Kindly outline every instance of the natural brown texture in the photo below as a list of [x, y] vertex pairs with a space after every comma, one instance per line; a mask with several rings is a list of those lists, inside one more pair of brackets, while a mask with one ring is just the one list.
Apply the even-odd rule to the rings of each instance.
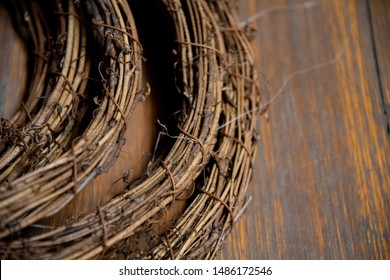
[[[2, 31], [0, 34], [0, 49], [2, 54], [6, 53], [9, 55], [1, 55], [0, 72], [0, 116], [4, 116], [11, 117], [19, 107], [21, 100], [21, 92], [23, 92], [26, 83], [27, 73], [24, 71], [19, 71], [19, 67], [26, 67], [27, 63], [27, 56], [25, 46], [21, 40], [18, 37], [14, 30], [10, 29], [11, 17], [0, 3], [0, 26]], [[7, 91], [16, 93], [11, 95], [6, 95]], [[11, 42], [13, 43], [6, 43]]]
[[[141, 79], [141, 48], [137, 40], [137, 35], [131, 11], [126, 2], [115, 3], [88, 2], [82, 8], [70, 1], [56, 1], [46, 6], [38, 2], [12, 2], [15, 15], [15, 22], [20, 33], [24, 33], [25, 44], [30, 47], [29, 83], [23, 102], [17, 112], [10, 118], [0, 118], [0, 239], [9, 236], [60, 210], [87, 184], [96, 176], [108, 170], [119, 154], [127, 121], [144, 92], [139, 86]], [[88, 35], [86, 21], [96, 28], [94, 36]], [[103, 19], [98, 11], [110, 11], [109, 16]], [[100, 76], [94, 78], [90, 71], [93, 66]], [[97, 65], [92, 61], [96, 54], [100, 58]], [[100, 46], [100, 50], [94, 53], [93, 44]], [[90, 86], [93, 78], [96, 82], [97, 86]]]
[[[146, 175], [133, 182], [128, 182], [127, 176], [121, 176], [115, 181], [125, 184], [125, 190], [106, 202], [100, 202], [96, 210], [76, 218], [68, 224], [40, 233], [31, 232], [31, 227], [42, 227], [41, 220], [60, 210], [96, 176], [108, 170], [123, 144], [123, 133], [134, 106], [150, 92], [138, 89], [142, 49], [149, 44], [138, 41], [138, 29], [127, 1], [90, 1], [75, 5], [71, 0], [63, 2], [57, 0], [56, 6], [43, 11], [37, 2], [22, 2], [27, 8], [21, 12], [15, 8], [29, 25], [35, 56], [29, 90], [24, 105], [11, 120], [1, 119], [0, 198], [0, 251], [3, 258], [83, 259], [98, 258], [213, 259], [236, 221], [241, 215], [246, 199], [246, 191], [251, 178], [257, 139], [256, 122], [261, 106], [253, 55], [245, 32], [240, 26], [230, 1], [181, 0], [154, 2], [170, 21], [171, 40], [175, 47], [168, 52], [176, 54], [175, 62], [164, 64], [163, 71], [172, 71], [171, 84], [177, 89], [174, 99], [182, 102], [180, 110], [175, 112], [176, 132], [171, 132], [166, 125], [160, 122], [163, 135], [172, 139], [172, 147], [157, 140], [156, 147], [163, 144], [165, 151], [154, 154], [147, 167]], [[89, 87], [90, 71], [100, 73], [102, 96]], [[138, 252], [130, 249], [140, 236], [149, 239], [149, 244]], [[54, 25], [51, 13], [58, 17], [57, 26], [48, 29], [45, 20]], [[94, 42], [98, 51], [96, 68], [90, 59], [94, 53]], [[157, 228], [153, 225], [163, 219], [168, 220], [167, 225]], [[174, 209], [184, 202], [185, 210], [180, 214]], [[93, 36], [86, 36], [86, 29], [92, 29]], [[47, 72], [56, 76], [46, 78]], [[41, 19], [40, 14], [49, 15]]]
[[[248, 192], [252, 199], [246, 212], [235, 226], [220, 256], [226, 259], [340, 259], [390, 259], [390, 161], [389, 127], [390, 74], [390, 44], [389, 1], [383, 0], [364, 1], [342, 0], [310, 1], [319, 4], [309, 8], [280, 8], [271, 10], [256, 21], [257, 30], [253, 44], [263, 92], [268, 89], [271, 98], [276, 94], [291, 73], [325, 63], [324, 67], [294, 76], [286, 85], [278, 98], [273, 101], [268, 111], [269, 118], [261, 118], [259, 150], [255, 163], [254, 178]], [[147, 154], [153, 152], [153, 143], [145, 143], [137, 123], [142, 118], [148, 125], [155, 126], [155, 106], [137, 107], [134, 126], [138, 127], [137, 136], [127, 143], [121, 158], [129, 164], [129, 168], [137, 165], [129, 159], [144, 161]], [[295, 5], [306, 1], [239, 0], [242, 19], [277, 5]], [[63, 218], [76, 218], [79, 211], [85, 214], [89, 205], [85, 201], [87, 195], [103, 196], [108, 190], [98, 191], [90, 186], [62, 215], [58, 223], [63, 223]], [[113, 177], [122, 176], [128, 168], [121, 163], [114, 166]], [[95, 186], [104, 185], [115, 180], [103, 175], [93, 182]], [[1, 106], [14, 103], [8, 97], [1, 100]], [[143, 148], [147, 153], [135, 155]], [[91, 201], [90, 211], [96, 210]]]
[[299, 1], [269, 1], [241, 0], [240, 4], [242, 20], [262, 10], [264, 15], [257, 21], [254, 45], [258, 68], [263, 74], [262, 86], [268, 88], [270, 97], [274, 96], [291, 73], [325, 63], [321, 68], [296, 75], [290, 80], [278, 98], [273, 101], [268, 110], [269, 120], [263, 117], [260, 124], [261, 138], [253, 183], [248, 192], [254, 197], [246, 214], [233, 231], [222, 254], [222, 258], [257, 259], [390, 259], [390, 147], [389, 143], [390, 59], [390, 2], [385, 0], [363, 1], [359, 0]]

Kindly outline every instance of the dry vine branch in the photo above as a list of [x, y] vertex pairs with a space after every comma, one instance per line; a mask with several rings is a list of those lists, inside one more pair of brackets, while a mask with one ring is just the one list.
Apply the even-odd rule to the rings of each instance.
[[[54, 37], [56, 49], [38, 50], [46, 53], [50, 71], [44, 73], [47, 77], [34, 76], [34, 80], [46, 81], [46, 88], [42, 87], [39, 93], [32, 85], [30, 95], [34, 95], [34, 100], [41, 98], [40, 108], [27, 107], [27, 111], [21, 109], [11, 121], [2, 120], [2, 147], [0, 161], [0, 218], [0, 237], [4, 237], [33, 223], [38, 220], [59, 210], [64, 205], [110, 162], [115, 150], [121, 141], [121, 134], [125, 128], [125, 122], [136, 105], [136, 94], [140, 91], [141, 51], [139, 44], [133, 39], [137, 37], [135, 25], [127, 3], [113, 3], [111, 8], [113, 12], [106, 18], [97, 15], [95, 10], [105, 10], [99, 4], [106, 5], [102, 2], [86, 1], [86, 7], [75, 7], [72, 0], [65, 3], [57, 1], [55, 6], [59, 24], [57, 32], [51, 35], [39, 34], [33, 36], [48, 41]], [[87, 53], [87, 39], [85, 21], [91, 21], [98, 17], [110, 27], [112, 21], [117, 30], [113, 32], [109, 27], [102, 27], [103, 37], [95, 36], [94, 40], [110, 51], [110, 56], [103, 55], [101, 63], [113, 73], [102, 76], [103, 94], [96, 93], [101, 102], [92, 118], [84, 114], [87, 103], [83, 101], [92, 58]], [[34, 1], [25, 13], [34, 15], [38, 13], [43, 14], [38, 3]], [[75, 128], [84, 123], [89, 124], [79, 136], [74, 135]], [[12, 133], [20, 134], [18, 142], [12, 137]], [[33, 119], [28, 119], [21, 117], [27, 112]], [[118, 41], [123, 42], [123, 46], [119, 47], [115, 45]], [[38, 56], [36, 65], [42, 60]], [[56, 54], [61, 48], [60, 57]], [[45, 18], [38, 17], [37, 21]]]
[[[9, 236], [13, 242], [0, 241], [0, 252], [11, 258], [41, 258], [74, 259], [109, 258], [115, 252], [125, 248], [138, 233], [144, 231], [177, 199], [182, 199], [183, 194], [194, 192], [185, 211], [166, 232], [155, 233], [157, 242], [151, 242], [150, 247], [136, 255], [130, 253], [125, 256], [129, 258], [186, 259], [191, 258], [205, 259], [214, 257], [245, 204], [246, 190], [252, 174], [252, 164], [256, 151], [256, 109], [260, 104], [256, 73], [250, 45], [233, 9], [234, 2], [229, 0], [216, 1], [206, 0], [161, 0], [173, 24], [179, 58], [175, 66], [180, 70], [176, 77], [178, 90], [186, 97], [182, 110], [182, 120], [178, 123], [179, 133], [172, 138], [176, 141], [169, 152], [150, 171], [149, 176], [129, 185], [125, 191], [92, 213], [71, 224], [31, 237], [15, 237], [11, 234], [60, 208], [91, 179], [99, 174], [120, 142], [120, 134], [137, 100], [138, 84], [140, 77], [140, 44], [137, 38], [136, 27], [127, 2], [110, 0], [85, 1], [85, 9], [73, 7], [72, 1], [67, 5], [68, 11], [58, 11], [62, 22], [66, 21], [67, 31], [72, 25], [72, 32], [67, 32], [65, 57], [72, 57], [65, 66], [75, 70], [80, 64], [81, 57], [74, 43], [74, 36], [81, 36], [84, 22], [89, 20], [96, 28], [96, 35], [107, 58], [104, 65], [109, 74], [100, 69], [104, 93], [100, 98], [99, 107], [84, 132], [76, 139], [61, 137], [65, 130], [71, 134], [72, 129], [66, 129], [61, 120], [67, 120], [73, 124], [79, 121], [70, 114], [77, 103], [73, 100], [79, 95], [83, 96], [76, 79], [81, 72], [68, 70], [61, 75], [57, 75], [57, 85], [43, 107], [43, 112], [26, 119], [30, 122], [41, 120], [38, 133], [65, 129], [56, 133], [57, 140], [65, 149], [58, 149], [56, 142], [51, 142], [51, 150], [58, 150], [55, 156], [49, 157], [48, 162], [24, 171], [7, 183], [7, 175], [12, 173], [7, 164], [3, 164], [0, 172], [8, 172], [2, 180], [3, 187], [0, 195], [1, 237]], [[31, 139], [25, 137], [8, 152], [21, 151], [7, 162], [19, 161], [20, 153], [27, 153], [32, 145]], [[52, 102], [67, 104], [66, 112], [54, 112]], [[10, 131], [16, 122], [11, 120], [3, 125]], [[28, 204], [22, 201], [22, 197], [28, 198]], [[52, 93], [59, 96], [51, 98]]]

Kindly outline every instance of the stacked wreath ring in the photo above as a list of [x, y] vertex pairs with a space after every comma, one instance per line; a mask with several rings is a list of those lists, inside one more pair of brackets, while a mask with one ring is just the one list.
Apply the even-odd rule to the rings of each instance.
[[[33, 235], [27, 235], [23, 232], [34, 223], [57, 212], [73, 199], [91, 180], [109, 168], [118, 156], [123, 145], [126, 125], [138, 102], [143, 101], [148, 93], [142, 86], [143, 47], [138, 37], [137, 26], [132, 13], [130, 0], [84, 0], [29, 1], [19, 0], [10, 4], [33, 51], [31, 62], [31, 77], [28, 87], [28, 97], [16, 114], [10, 119], [1, 119], [0, 128], [0, 252], [2, 258], [23, 259], [83, 259], [112, 258], [119, 250], [122, 258], [163, 259], [214, 259], [236, 220], [241, 216], [247, 201], [247, 188], [252, 176], [252, 166], [256, 151], [256, 119], [261, 107], [257, 77], [251, 47], [246, 34], [238, 22], [233, 0], [158, 0], [173, 24], [177, 57], [176, 68], [176, 84], [183, 103], [177, 123], [179, 133], [169, 151], [149, 167], [148, 176], [128, 185], [125, 191], [92, 213], [71, 224]], [[149, 248], [135, 255], [126, 249], [132, 237], [147, 229], [151, 220], [163, 213], [177, 199], [186, 199], [188, 203], [184, 212], [167, 231], [159, 235]], [[91, 72], [97, 73], [99, 79], [90, 81]]]

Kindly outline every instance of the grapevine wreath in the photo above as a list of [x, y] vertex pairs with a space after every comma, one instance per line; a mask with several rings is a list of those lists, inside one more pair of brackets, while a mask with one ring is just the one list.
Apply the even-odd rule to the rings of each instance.
[[[210, 259], [214, 257], [234, 224], [245, 208], [247, 187], [252, 176], [252, 164], [256, 149], [256, 119], [261, 103], [251, 48], [245, 32], [240, 26], [235, 11], [234, 0], [154, 0], [147, 4], [157, 5], [167, 17], [172, 27], [176, 58], [175, 64], [165, 66], [175, 69], [175, 83], [182, 108], [176, 117], [177, 134], [170, 137], [175, 141], [169, 149], [148, 166], [147, 175], [127, 185], [126, 190], [93, 212], [70, 224], [35, 234], [26, 234], [32, 224], [59, 211], [94, 178], [109, 168], [120, 154], [127, 122], [138, 103], [152, 96], [143, 85], [143, 43], [138, 36], [138, 26], [133, 16], [132, 0], [37, 1], [18, 0], [7, 3], [32, 51], [30, 64], [31, 78], [28, 85], [27, 99], [11, 119], [1, 119], [0, 130], [0, 252], [3, 258], [32, 259], [81, 259], [112, 258], [126, 258], [159, 259]], [[187, 200], [186, 209], [165, 232], [157, 232], [142, 251], [133, 252], [127, 249], [138, 233], [148, 230], [152, 220], [161, 215], [175, 200]], [[99, 79], [89, 79], [93, 72]]]

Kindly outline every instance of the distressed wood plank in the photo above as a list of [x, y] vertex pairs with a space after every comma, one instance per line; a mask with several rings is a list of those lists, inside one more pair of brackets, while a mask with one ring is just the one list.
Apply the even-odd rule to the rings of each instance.
[[371, 1], [368, 1], [370, 11], [373, 40], [375, 49], [374, 49], [376, 57], [378, 74], [380, 81], [380, 89], [382, 93], [385, 113], [387, 117], [387, 132], [390, 138], [390, 51], [390, 5], [390, 1], [375, 0]]
[[27, 76], [27, 72], [25, 71], [27, 64], [27, 57], [25, 45], [15, 30], [12, 25], [11, 17], [5, 7], [0, 2], [0, 26], [2, 31], [0, 33], [0, 113], [0, 117], [12, 117], [19, 108], [21, 102], [25, 91]]
[[[266, 79], [261, 82], [268, 87], [273, 97], [288, 79], [289, 80], [278, 98], [273, 101], [268, 111], [269, 119], [261, 118], [260, 130], [262, 138], [253, 182], [249, 192], [254, 199], [243, 219], [236, 225], [220, 258], [237, 259], [388, 259], [390, 255], [389, 219], [390, 211], [390, 152], [381, 92], [378, 80], [367, 1], [240, 1], [240, 5], [246, 7], [250, 15], [263, 10], [264, 15], [256, 21], [257, 31], [254, 44], [257, 57], [258, 67]], [[377, 48], [383, 51], [383, 57], [388, 57], [389, 48], [383, 46], [383, 40], [377, 40]], [[383, 84], [389, 83], [388, 75], [382, 75]], [[382, 5], [385, 1], [375, 1]], [[390, 31], [381, 29], [381, 33]], [[243, 19], [249, 15], [242, 14]], [[299, 7], [298, 3], [306, 3]]]

